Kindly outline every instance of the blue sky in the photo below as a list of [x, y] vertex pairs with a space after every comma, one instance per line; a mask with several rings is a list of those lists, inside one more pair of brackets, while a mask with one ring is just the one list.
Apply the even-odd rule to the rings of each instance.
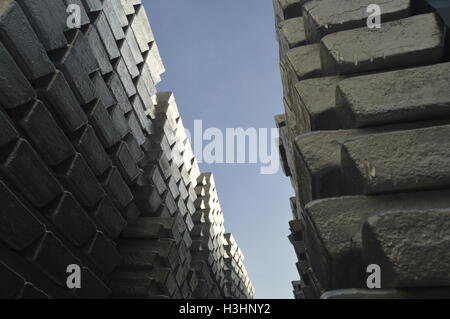
[[[283, 113], [282, 90], [278, 62], [278, 45], [276, 41], [272, 0], [143, 0], [167, 71], [158, 87], [158, 91], [173, 91], [185, 125], [192, 133], [194, 120], [203, 120], [203, 127], [232, 128], [274, 128], [273, 115]], [[287, 238], [289, 231], [288, 221], [292, 218], [289, 205], [289, 198], [293, 193], [289, 181], [280, 170], [276, 175], [260, 175], [260, 164], [201, 164], [202, 171], [214, 173], [220, 200], [225, 217], [226, 231], [233, 233], [245, 255], [245, 264], [256, 290], [255, 298], [292, 298], [291, 281], [297, 279], [294, 251]]]

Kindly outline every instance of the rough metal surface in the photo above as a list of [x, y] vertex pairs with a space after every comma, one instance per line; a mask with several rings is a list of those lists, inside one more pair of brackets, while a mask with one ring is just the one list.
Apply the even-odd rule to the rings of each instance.
[[443, 55], [443, 27], [436, 14], [432, 13], [407, 18], [391, 22], [384, 23], [382, 28], [373, 30], [366, 27], [336, 33], [328, 35], [322, 39], [320, 48], [323, 73], [330, 75], [372, 71], [378, 69], [386, 69], [412, 66], [420, 64], [430, 64], [439, 62]]
[[[337, 119], [336, 90], [337, 86], [345, 77], [335, 76], [333, 77], [325, 77], [301, 81], [296, 84], [294, 88], [293, 99], [293, 104], [294, 112], [297, 116], [296, 120], [300, 125], [300, 131], [294, 132], [297, 134], [314, 130], [323, 129], [321, 130], [335, 129], [339, 128], [340, 124]], [[302, 123], [302, 121], [306, 121], [306, 123]]]
[[358, 28], [365, 26], [369, 15], [367, 9], [370, 4], [376, 4], [380, 6], [381, 10], [381, 19], [383, 23], [408, 17], [411, 13], [411, 0], [392, 0], [388, 1], [384, 0], [335, 0], [327, 1], [315, 0], [308, 3], [303, 6], [303, 13], [305, 24], [306, 40], [311, 43], [320, 41], [325, 35], [341, 31]]
[[306, 39], [304, 31], [304, 23], [302, 17], [295, 18], [286, 20], [280, 24], [280, 31], [278, 35], [281, 46], [282, 54], [288, 50], [306, 44]]
[[297, 181], [301, 202], [304, 206], [313, 199], [328, 197], [342, 194], [341, 161], [340, 153], [342, 143], [351, 138], [364, 134], [364, 132], [353, 130], [327, 131], [312, 132], [297, 136], [295, 143], [295, 157], [296, 163], [295, 167], [297, 171], [298, 180]]
[[383, 270], [383, 275], [381, 279], [381, 287], [385, 288], [396, 287], [438, 287], [450, 285], [450, 213], [449, 209], [441, 210], [435, 210], [431, 210], [389, 212], [373, 216], [367, 220], [362, 229], [362, 247], [364, 264], [378, 264]]
[[342, 171], [345, 182], [345, 186], [352, 194], [370, 194], [439, 188], [444, 188], [449, 185], [450, 173], [447, 165], [450, 152], [448, 145], [450, 140], [450, 126], [436, 127], [374, 135], [368, 135], [345, 142], [342, 149]]
[[321, 299], [447, 299], [450, 292], [449, 287], [442, 287], [444, 288], [400, 289], [344, 289], [331, 291], [326, 293], [321, 296]]
[[316, 44], [311, 45], [303, 46], [289, 50], [286, 55], [288, 66], [292, 73], [291, 78], [293, 83], [299, 80], [320, 76], [321, 70], [321, 65], [319, 52], [320, 46]]
[[437, 119], [447, 116], [450, 109], [450, 67], [450, 63], [435, 65], [403, 70], [357, 77], [340, 82], [336, 96], [337, 102], [342, 108], [341, 123], [347, 127], [359, 127], [390, 123], [429, 119]]

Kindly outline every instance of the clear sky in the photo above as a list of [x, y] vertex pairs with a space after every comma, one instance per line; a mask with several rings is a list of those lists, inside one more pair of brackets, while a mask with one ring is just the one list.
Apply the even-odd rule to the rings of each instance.
[[[283, 113], [282, 90], [278, 62], [278, 46], [275, 34], [272, 0], [143, 0], [166, 68], [163, 80], [158, 86], [158, 91], [173, 91], [185, 126], [193, 133], [194, 120], [202, 120], [204, 128], [217, 127], [225, 132], [225, 128], [275, 128], [273, 117], [277, 114]], [[293, 298], [291, 282], [299, 277], [295, 267], [296, 258], [293, 249], [287, 238], [289, 231], [288, 221], [292, 218], [289, 205], [289, 198], [293, 193], [289, 182], [280, 169], [277, 175], [260, 175], [260, 164], [200, 164], [202, 171], [214, 173], [222, 208], [224, 212], [226, 231], [233, 233], [245, 256], [245, 263], [256, 291], [255, 298]]]

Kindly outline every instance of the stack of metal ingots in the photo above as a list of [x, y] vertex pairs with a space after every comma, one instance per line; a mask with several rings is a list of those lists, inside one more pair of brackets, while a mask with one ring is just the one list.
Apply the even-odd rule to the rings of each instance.
[[365, 0], [274, 0], [276, 27], [280, 50], [280, 63], [284, 92], [284, 113], [275, 117], [280, 133], [280, 153], [286, 175], [290, 177], [295, 194], [291, 201], [293, 216], [290, 238], [298, 258], [297, 266], [301, 280], [293, 283], [296, 298], [450, 298], [450, 73], [448, 28], [441, 17], [424, 1], [396, 0], [387, 1]]
[[[0, 0], [0, 283], [0, 298], [105, 298], [109, 297], [150, 298], [251, 298], [253, 294], [246, 272], [232, 282], [243, 289], [228, 289], [231, 279], [227, 277], [226, 248], [222, 212], [208, 213], [196, 205], [198, 198], [197, 186], [201, 173], [188, 140], [172, 93], [158, 93], [155, 87], [164, 69], [145, 10], [140, 0]], [[214, 262], [193, 243], [211, 239]], [[200, 262], [213, 269], [211, 274], [198, 271]], [[211, 290], [199, 289], [200, 283], [206, 283]], [[203, 214], [205, 219], [195, 220], [196, 216]]]

